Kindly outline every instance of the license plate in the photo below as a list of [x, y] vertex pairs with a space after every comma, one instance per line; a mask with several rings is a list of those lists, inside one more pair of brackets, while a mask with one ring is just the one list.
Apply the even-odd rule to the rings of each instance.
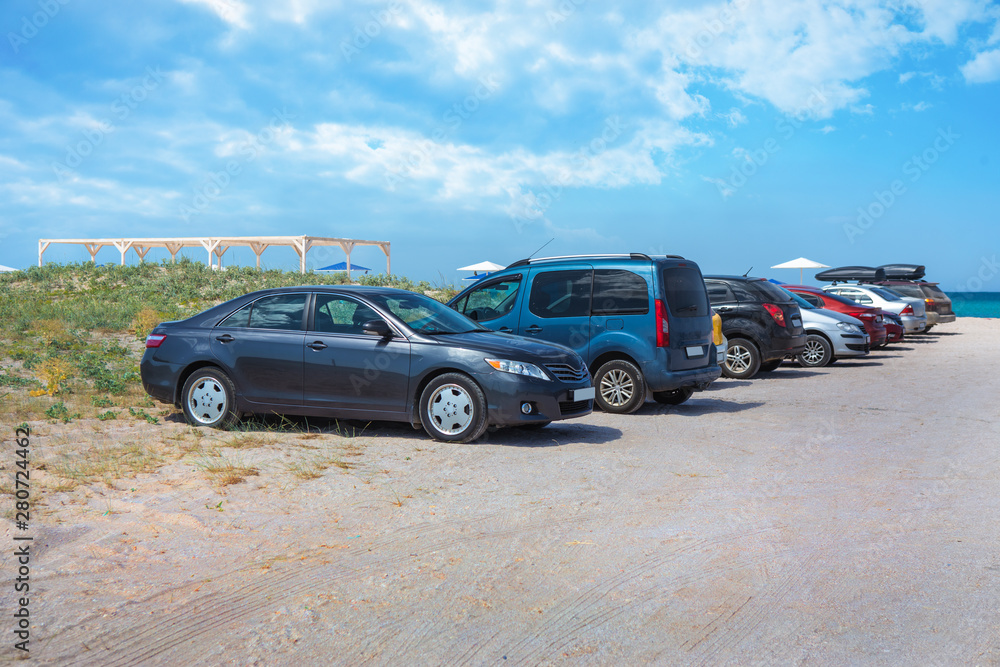
[[704, 348], [701, 346], [687, 346], [686, 349], [686, 353], [688, 358], [703, 356], [704, 352]]
[[595, 387], [588, 387], [590, 388], [571, 390], [570, 393], [570, 400], [573, 401], [593, 400], [595, 397]]

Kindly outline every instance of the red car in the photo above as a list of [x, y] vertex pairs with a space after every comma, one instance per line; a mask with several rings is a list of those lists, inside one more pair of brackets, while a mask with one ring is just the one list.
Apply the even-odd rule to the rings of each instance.
[[861, 320], [871, 339], [870, 345], [872, 349], [883, 347], [890, 341], [881, 308], [860, 305], [844, 297], [824, 291], [816, 287], [801, 285], [782, 285], [782, 287], [797, 294], [810, 303], [819, 307], [846, 314]]

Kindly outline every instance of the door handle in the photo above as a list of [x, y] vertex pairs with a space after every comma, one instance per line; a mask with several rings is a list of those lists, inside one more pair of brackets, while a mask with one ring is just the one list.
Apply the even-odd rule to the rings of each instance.
[[720, 306], [722, 307], [717, 307], [714, 309], [718, 312], [730, 312], [734, 309], [733, 308], [728, 306]]
[[510, 327], [503, 326], [498, 329], [499, 332], [508, 333], [513, 333], [513, 331]]
[[315, 341], [306, 345], [314, 350], [318, 351], [329, 347], [321, 341]]
[[525, 333], [533, 334], [540, 333], [543, 329], [536, 324], [534, 324], [525, 329]]
[[215, 339], [223, 343], [227, 343], [231, 342], [236, 339], [230, 334], [227, 333], [217, 337]]

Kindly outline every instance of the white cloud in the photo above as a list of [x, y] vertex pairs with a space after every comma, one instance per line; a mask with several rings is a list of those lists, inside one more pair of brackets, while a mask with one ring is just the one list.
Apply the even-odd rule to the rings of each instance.
[[729, 112], [716, 114], [725, 121], [730, 128], [734, 128], [746, 123], [747, 119], [743, 113], [739, 109], [734, 107]]
[[178, 0], [186, 4], [192, 4], [201, 5], [209, 9], [216, 14], [219, 18], [233, 26], [243, 29], [249, 28], [249, 24], [247, 20], [248, 8], [241, 0]]
[[832, 125], [826, 125], [817, 131], [823, 134], [828, 134], [836, 131], [836, 127]]
[[969, 83], [987, 83], [1000, 80], [1000, 49], [995, 49], [978, 53], [973, 60], [967, 63], [960, 68], [965, 80]]
[[718, 191], [723, 198], [727, 198], [735, 194], [735, 190], [725, 179], [703, 176], [702, 179], [706, 182], [711, 183], [716, 186]]

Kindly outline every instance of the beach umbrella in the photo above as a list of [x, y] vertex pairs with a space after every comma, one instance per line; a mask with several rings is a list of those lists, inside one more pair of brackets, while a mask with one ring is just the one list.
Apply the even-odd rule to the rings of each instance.
[[473, 271], [474, 275], [481, 273], [488, 273], [497, 271], [506, 267], [489, 261], [484, 261], [479, 263], [458, 268], [457, 271]]
[[800, 269], [800, 284], [802, 284], [803, 278], [803, 270], [806, 268], [829, 268], [827, 265], [802, 257], [780, 264], [772, 266], [773, 269], [792, 269], [796, 268]]
[[0, 273], [9, 272], [14, 272], [20, 270], [3, 265], [0, 265]]

